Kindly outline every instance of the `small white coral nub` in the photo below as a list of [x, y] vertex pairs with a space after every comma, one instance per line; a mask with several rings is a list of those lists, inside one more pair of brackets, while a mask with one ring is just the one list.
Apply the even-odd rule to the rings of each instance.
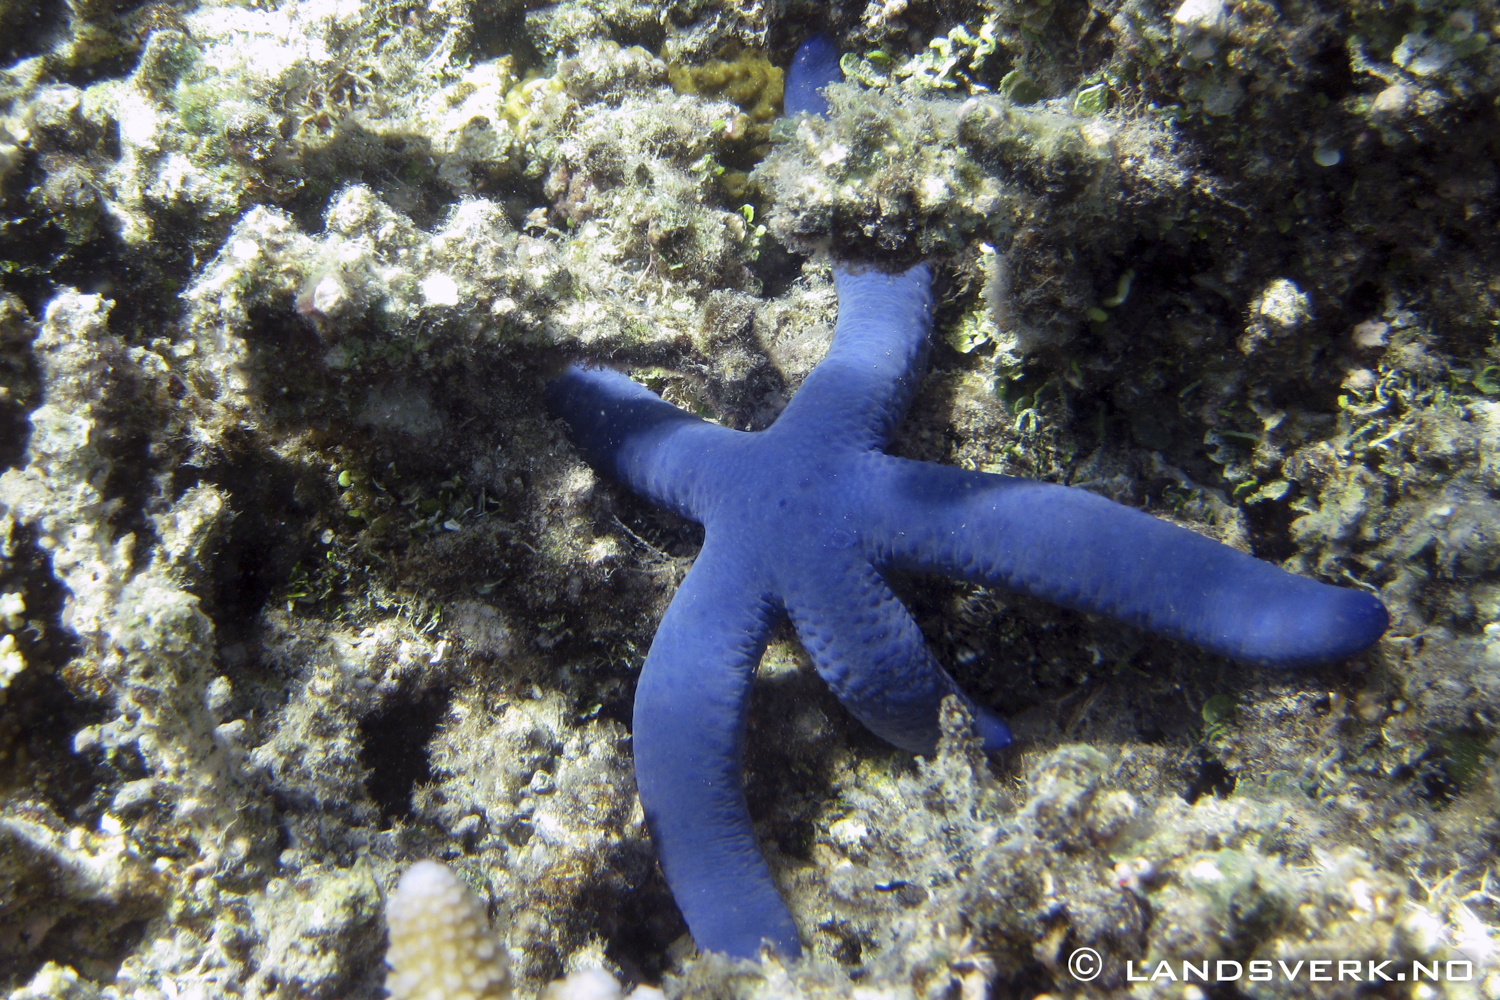
[[419, 861], [404, 873], [388, 901], [386, 911], [389, 937], [387, 989], [393, 1000], [502, 1000], [511, 996], [511, 982], [504, 949], [490, 928], [483, 903], [446, 867], [432, 861]]

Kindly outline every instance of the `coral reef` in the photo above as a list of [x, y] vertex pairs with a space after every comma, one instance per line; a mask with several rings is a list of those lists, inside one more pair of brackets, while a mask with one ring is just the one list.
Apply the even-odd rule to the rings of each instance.
[[[1371, 983], [1247, 978], [1250, 961], [1475, 962], [1473, 981], [1374, 984], [1388, 995], [1500, 996], [1495, 960], [1500, 634], [1500, 345], [1497, 9], [1491, 0], [1043, 3], [890, 1], [856, 4], [296, 0], [117, 3], [0, 3], [0, 993], [17, 998], [375, 998], [384, 981], [382, 900], [417, 858], [441, 859], [492, 907], [518, 996], [572, 980], [580, 991], [653, 984], [674, 996], [1193, 996], [1180, 962], [1241, 962], [1244, 996], [1349, 996]], [[577, 355], [623, 367], [678, 406], [739, 428], [768, 426], [826, 347], [834, 308], [826, 249], [895, 267], [930, 254], [938, 265], [935, 363], [893, 445], [899, 455], [1090, 488], [1323, 580], [1378, 590], [1396, 622], [1380, 650], [1345, 666], [1265, 677], [1133, 631], [972, 585], [893, 579], [936, 654], [969, 693], [1013, 722], [1018, 749], [985, 761], [951, 731], [932, 761], [884, 749], [848, 720], [790, 641], [773, 641], [751, 706], [745, 788], [758, 839], [809, 947], [793, 966], [693, 954], [660, 874], [630, 778], [630, 697], [644, 651], [702, 536], [597, 479], [542, 410], [545, 378]], [[675, 91], [668, 70], [759, 59], [764, 83], [814, 29], [837, 40], [848, 82], [832, 90], [828, 120], [772, 120], [762, 137], [738, 94]], [[1077, 946], [1100, 954], [1099, 978], [1082, 982], [1067, 965]]]

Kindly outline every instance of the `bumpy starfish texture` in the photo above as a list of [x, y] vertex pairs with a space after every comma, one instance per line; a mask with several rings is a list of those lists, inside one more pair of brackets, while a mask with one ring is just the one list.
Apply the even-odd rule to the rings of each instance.
[[[966, 701], [986, 750], [1007, 746], [1011, 734], [999, 717], [966, 699], [928, 650], [916, 624], [883, 578], [888, 570], [937, 574], [1028, 593], [1074, 609], [1105, 615], [1256, 665], [1288, 667], [1349, 657], [1375, 643], [1389, 623], [1384, 605], [1366, 593], [1319, 584], [1085, 490], [891, 457], [883, 452], [925, 373], [932, 313], [929, 269], [924, 263], [899, 275], [835, 265], [839, 312], [832, 345], [772, 427], [757, 433], [735, 432], [689, 415], [617, 372], [573, 366], [548, 386], [548, 401], [590, 463], [656, 504], [704, 525], [705, 545], [664, 615], [646, 659], [635, 696], [633, 737], [639, 793], [666, 878], [699, 947], [753, 958], [765, 942], [790, 957], [801, 953], [796, 926], [755, 843], [741, 780], [742, 749], [752, 676], [778, 618], [788, 616], [816, 668], [851, 714], [887, 741], [916, 753], [931, 753], [938, 739], [939, 702], [953, 694]], [[814, 38], [799, 51], [787, 83], [787, 112], [822, 112], [821, 85], [838, 77], [837, 52], [827, 39]]]

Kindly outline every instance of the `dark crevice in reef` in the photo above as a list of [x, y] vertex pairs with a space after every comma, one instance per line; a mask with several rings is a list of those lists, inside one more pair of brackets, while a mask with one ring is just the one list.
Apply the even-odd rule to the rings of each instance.
[[21, 465], [29, 445], [30, 431], [29, 413], [41, 400], [40, 376], [35, 358], [29, 351], [0, 354], [0, 384], [10, 390], [4, 399], [0, 399], [0, 470]]
[[703, 527], [697, 523], [661, 510], [623, 487], [612, 483], [611, 507], [618, 520], [637, 536], [661, 552], [673, 558], [694, 557], [702, 547], [705, 535]]
[[29, 154], [6, 189], [12, 193], [0, 203], [0, 243], [5, 244], [6, 268], [0, 272], [0, 289], [18, 295], [31, 315], [40, 320], [48, 302], [61, 287], [73, 287], [86, 294], [98, 294], [114, 301], [109, 316], [109, 331], [129, 343], [144, 343], [168, 330], [181, 313], [180, 291], [190, 281], [197, 262], [212, 258], [227, 229], [223, 226], [205, 226], [187, 217], [165, 213], [153, 218], [156, 236], [148, 246], [127, 246], [118, 237], [109, 220], [101, 218], [83, 238], [61, 227], [36, 194], [47, 179], [36, 154]]
[[[16, 935], [21, 946], [16, 955], [0, 954], [0, 982], [9, 982], [19, 986], [32, 978], [46, 962], [71, 967], [89, 980], [113, 982], [125, 958], [137, 949], [155, 912], [141, 904], [118, 906], [106, 903], [83, 912], [67, 912], [59, 918], [53, 913], [45, 915], [51, 919], [41, 940], [32, 939], [30, 928], [23, 929]], [[64, 890], [60, 886], [55, 891], [59, 897], [65, 896]]]
[[246, 339], [251, 355], [248, 370], [251, 397], [259, 402], [274, 423], [298, 425], [318, 430], [326, 430], [332, 419], [328, 414], [339, 409], [328, 404], [337, 391], [336, 378], [328, 369], [324, 359], [328, 348], [310, 322], [296, 315], [289, 305], [279, 310], [257, 305], [250, 310], [249, 334]]
[[1383, 291], [1375, 279], [1369, 278], [1358, 282], [1352, 287], [1343, 304], [1344, 310], [1348, 315], [1362, 319], [1377, 314], [1383, 306], [1385, 297]]
[[5, 247], [5, 268], [0, 270], [0, 289], [19, 296], [32, 316], [41, 319], [47, 302], [59, 287], [72, 286], [85, 293], [109, 293], [116, 285], [115, 266], [119, 258], [116, 239], [105, 227], [98, 228], [82, 241], [58, 224], [53, 213], [31, 197], [45, 179], [36, 153], [30, 153], [5, 185], [9, 195], [0, 202], [0, 244]]
[[1197, 774], [1183, 792], [1183, 796], [1189, 804], [1195, 803], [1204, 796], [1211, 793], [1219, 798], [1226, 798], [1234, 791], [1236, 780], [1233, 774], [1218, 759], [1202, 759]]
[[787, 294], [801, 277], [805, 257], [790, 251], [772, 240], [762, 240], [759, 254], [748, 265], [750, 272], [761, 285], [761, 295], [764, 300], [771, 300]]
[[19, 2], [7, 4], [5, 10], [4, 32], [0, 36], [0, 57], [7, 66], [20, 60], [41, 54], [51, 48], [63, 35], [68, 22], [67, 5], [61, 0], [45, 2]]
[[29, 800], [40, 802], [69, 822], [90, 827], [105, 810], [116, 787], [111, 781], [118, 767], [105, 767], [96, 759], [73, 752], [73, 736], [78, 730], [103, 721], [107, 716], [99, 700], [104, 695], [95, 685], [81, 683], [66, 666], [84, 651], [76, 635], [61, 624], [67, 593], [52, 571], [51, 555], [38, 544], [39, 533], [33, 525], [21, 524], [13, 528], [10, 571], [0, 576], [0, 592], [19, 592], [25, 595], [24, 625], [11, 632], [28, 667], [11, 683], [0, 719], [0, 758], [6, 765], [0, 775], [0, 791], [18, 790]]
[[0, 403], [0, 469], [20, 466], [29, 442], [30, 428], [27, 410], [20, 405], [6, 401]]
[[[83, 88], [102, 80], [126, 79], [136, 70], [142, 46], [127, 36], [108, 43], [113, 50], [94, 61], [67, 64], [54, 60], [49, 61], [50, 78], [57, 82]], [[116, 23], [106, 27], [92, 26], [90, 30], [97, 34], [120, 31], [121, 27]]]
[[[470, 8], [472, 28], [463, 52], [476, 63], [508, 55], [515, 59], [515, 68], [518, 74], [540, 66], [545, 61], [533, 44], [525, 23], [528, 5], [494, 4], [481, 4]], [[405, 16], [421, 16], [426, 8], [426, 4], [411, 3]]]
[[14, 633], [28, 663], [43, 670], [60, 666], [80, 653], [81, 647], [73, 633], [61, 625], [61, 617], [66, 597], [65, 589], [53, 574], [50, 554], [38, 544], [39, 532], [30, 524], [19, 524], [13, 529], [12, 542], [11, 572], [0, 580], [0, 590], [22, 592], [26, 600], [25, 626]]
[[112, 237], [106, 249], [109, 258], [98, 263], [109, 271], [112, 280], [96, 290], [115, 301], [109, 317], [110, 330], [130, 344], [149, 344], [153, 338], [166, 336], [182, 315], [181, 291], [192, 281], [196, 269], [213, 259], [228, 232], [227, 224], [204, 224], [184, 214], [163, 213], [152, 216], [154, 235], [149, 247], [129, 247]]
[[411, 134], [375, 134], [349, 118], [339, 122], [332, 138], [320, 155], [324, 158], [316, 174], [305, 176], [295, 160], [288, 160], [287, 167], [298, 172], [285, 174], [280, 178], [292, 195], [279, 203], [305, 232], [315, 234], [324, 231], [323, 219], [331, 196], [348, 185], [363, 184], [372, 189], [382, 201], [409, 217], [418, 228], [429, 230], [456, 199], [445, 185], [435, 184], [426, 164], [436, 161], [428, 137]]
[[[150, 35], [158, 29], [174, 29], [187, 33], [179, 8], [184, 10], [196, 5], [195, 0], [93, 0], [87, 6], [87, 17], [75, 16], [66, 27], [70, 45], [51, 54], [47, 66], [50, 79], [82, 88], [100, 80], [123, 79], [135, 72]], [[65, 39], [61, 27], [49, 40], [48, 48]]]
[[1291, 536], [1290, 526], [1296, 515], [1289, 504], [1290, 497], [1281, 502], [1265, 502], [1247, 505], [1242, 508], [1251, 533], [1251, 552], [1258, 558], [1280, 564], [1297, 553], [1298, 548]]
[[1346, 37], [1331, 27], [1319, 37], [1319, 48], [1302, 62], [1300, 69], [1307, 77], [1307, 87], [1333, 105], [1356, 92], [1356, 77], [1352, 63]]
[[292, 468], [262, 461], [247, 461], [211, 467], [199, 475], [175, 484], [182, 490], [201, 483], [214, 485], [226, 494], [232, 514], [214, 559], [209, 591], [203, 595], [205, 612], [214, 619], [219, 640], [226, 644], [248, 639], [259, 611], [312, 549], [303, 528], [311, 512], [326, 504], [330, 498], [315, 496], [319, 487]]
[[[819, 733], [831, 727], [839, 734], [838, 745], [854, 745], [879, 754], [887, 745], [852, 719], [814, 669], [806, 668], [761, 679], [752, 687], [744, 763], [745, 796], [753, 820], [764, 825], [762, 837], [784, 856], [806, 861], [811, 858], [818, 837], [810, 816], [800, 810], [782, 811], [785, 802], [824, 802], [835, 792], [818, 750]], [[795, 630], [784, 619], [777, 624], [772, 641], [796, 643]]]
[[1047, 995], [1067, 994], [1077, 986], [1070, 978], [1056, 978], [1044, 965], [1036, 961], [1027, 961], [1014, 974], [997, 976], [989, 985], [987, 996], [998, 998], [1036, 997]]
[[380, 810], [383, 824], [388, 826], [397, 819], [411, 817], [411, 794], [416, 786], [433, 780], [426, 748], [449, 707], [449, 691], [433, 690], [414, 701], [399, 700], [360, 723], [361, 741], [360, 763], [370, 771], [365, 786]]
[[1483, 780], [1491, 755], [1490, 748], [1495, 736], [1488, 731], [1470, 728], [1446, 732], [1434, 738], [1428, 750], [1404, 778], [1416, 777], [1415, 796], [1438, 811], [1448, 806]]
[[[135, 535], [136, 545], [133, 554], [133, 568], [140, 571], [149, 560], [151, 549], [156, 538], [154, 528], [147, 516], [146, 509], [154, 488], [150, 433], [141, 427], [134, 426], [127, 420], [120, 420], [114, 428], [105, 430], [98, 435], [107, 446], [106, 454], [110, 463], [101, 492], [104, 496], [119, 502], [107, 520], [112, 535], [117, 538], [130, 534]], [[132, 393], [125, 405], [136, 402], [136, 394]], [[138, 416], [140, 410], [133, 408], [125, 412]]]
[[687, 933], [687, 929], [653, 858], [650, 864], [651, 873], [644, 883], [637, 883], [626, 896], [617, 917], [617, 926], [605, 943], [606, 956], [619, 965], [628, 983], [660, 983], [673, 968], [667, 957], [673, 942]]
[[1417, 797], [1426, 802], [1435, 809], [1440, 809], [1450, 804], [1462, 791], [1462, 787], [1451, 775], [1445, 761], [1438, 759], [1424, 762], [1417, 773], [1419, 784]]
[[10, 763], [3, 785], [25, 790], [27, 799], [42, 801], [56, 813], [74, 823], [91, 827], [108, 805], [112, 791], [111, 772], [73, 750], [73, 736], [79, 729], [105, 721], [105, 711], [76, 697], [54, 674], [31, 668], [16, 677], [7, 692], [7, 708], [0, 715], [0, 755]]

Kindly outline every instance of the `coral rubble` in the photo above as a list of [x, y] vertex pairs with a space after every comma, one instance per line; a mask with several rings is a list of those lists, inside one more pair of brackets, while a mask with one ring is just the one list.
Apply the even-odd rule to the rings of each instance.
[[[669, 996], [1193, 996], [1181, 963], [1321, 962], [1473, 962], [1473, 981], [1380, 984], [1389, 996], [1500, 996], [1496, 955], [1500, 692], [1500, 281], [1497, 10], [1490, 0], [1042, 3], [889, 1], [849, 6], [751, 2], [290, 0], [0, 3], [0, 991], [21, 998], [375, 998], [384, 983], [385, 900], [414, 860], [441, 859], [490, 906], [517, 995], [586, 996], [659, 985]], [[702, 536], [595, 478], [540, 406], [546, 376], [576, 356], [627, 368], [675, 403], [735, 427], [766, 427], [826, 347], [833, 307], [827, 251], [893, 268], [926, 257], [941, 272], [935, 365], [896, 441], [899, 454], [1089, 487], [1322, 579], [1379, 590], [1396, 623], [1378, 652], [1340, 668], [1270, 676], [999, 592], [921, 580], [892, 581], [962, 685], [1013, 722], [1019, 749], [993, 761], [977, 756], [953, 714], [937, 756], [919, 761], [879, 745], [841, 714], [790, 642], [772, 643], [752, 708], [746, 788], [758, 835], [810, 952], [790, 967], [694, 954], [659, 873], [631, 779], [629, 709], [636, 668]], [[813, 29], [837, 39], [845, 73], [825, 120], [776, 118], [777, 70]], [[1252, 997], [1350, 996], [1368, 984], [1278, 977], [1234, 986]], [[1096, 979], [1067, 964], [1079, 947], [1099, 955]]]

